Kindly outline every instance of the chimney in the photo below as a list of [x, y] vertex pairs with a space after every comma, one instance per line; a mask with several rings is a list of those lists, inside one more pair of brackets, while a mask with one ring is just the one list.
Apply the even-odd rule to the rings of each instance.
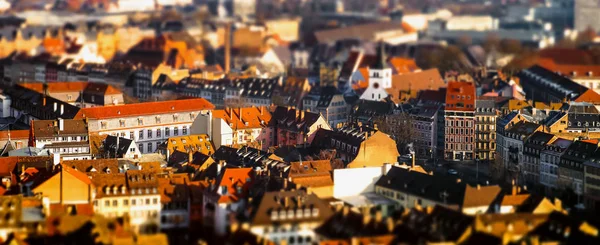
[[231, 24], [229, 23], [227, 23], [225, 29], [225, 45], [224, 43], [225, 47], [225, 73], [228, 74], [230, 70], [231, 58]]
[[477, 184], [477, 190], [480, 190], [481, 188], [480, 184]]
[[64, 131], [64, 119], [60, 118], [58, 120], [59, 131]]
[[44, 95], [43, 100], [43, 106], [46, 106], [46, 98]]
[[242, 118], [242, 111], [243, 113], [241, 106], [239, 109], [239, 117], [241, 122], [244, 123], [243, 119]]
[[283, 199], [284, 203], [285, 204], [283, 204], [286, 209], [289, 205], [289, 197], [284, 197]]
[[260, 113], [260, 115], [263, 115], [264, 113], [265, 106], [261, 106], [259, 107]]

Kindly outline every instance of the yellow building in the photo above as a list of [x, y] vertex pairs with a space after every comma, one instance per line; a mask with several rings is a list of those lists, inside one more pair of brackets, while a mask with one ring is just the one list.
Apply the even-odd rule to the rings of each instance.
[[205, 134], [200, 134], [196, 135], [191, 135], [175, 137], [171, 137], [167, 140], [165, 148], [166, 152], [162, 152], [167, 155], [167, 158], [176, 151], [187, 153], [192, 152], [192, 153], [199, 152], [205, 155], [212, 155], [215, 150], [213, 143], [211, 141], [209, 136]]
[[38, 176], [39, 180], [34, 180], [31, 189], [33, 194], [39, 194], [49, 199], [50, 205], [70, 205], [91, 204], [94, 197], [94, 186], [86, 174], [63, 164], [55, 165], [56, 170], [49, 173], [45, 176]]

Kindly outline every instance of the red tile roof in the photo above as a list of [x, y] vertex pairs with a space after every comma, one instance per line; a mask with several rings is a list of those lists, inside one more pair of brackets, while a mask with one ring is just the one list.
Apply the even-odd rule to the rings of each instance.
[[475, 87], [473, 83], [467, 82], [449, 82], [448, 85], [446, 95], [446, 110], [457, 111], [475, 111], [475, 102], [476, 98]]
[[587, 102], [595, 104], [600, 104], [600, 95], [593, 90], [591, 89], [589, 89], [575, 99], [575, 102]]
[[[47, 83], [48, 87], [48, 92], [79, 92], [84, 90], [88, 84], [88, 82], [78, 81], [80, 82], [53, 82]], [[43, 83], [23, 83], [17, 85], [43, 94]]]
[[559, 63], [555, 60], [547, 58], [542, 58], [538, 59], [538, 65], [539, 65], [547, 69], [561, 74], [567, 76], [571, 77], [600, 76], [600, 65], [590, 64], [571, 64]]
[[182, 112], [215, 109], [214, 105], [202, 98], [197, 99], [175, 100], [167, 101], [151, 102], [132, 104], [112, 106], [94, 107], [81, 109], [74, 118], [76, 119], [90, 118], [97, 119], [117, 118], [149, 115]]
[[[241, 198], [245, 197], [248, 191], [253, 179], [253, 172], [252, 168], [226, 168], [218, 181], [217, 186], [217, 191], [221, 191], [222, 186], [227, 186], [227, 194], [222, 194], [220, 197], [218, 202], [221, 203], [235, 202]], [[236, 188], [238, 186], [242, 188], [242, 192], [239, 194]]]
[[401, 74], [410, 73], [420, 69], [416, 64], [416, 63], [414, 59], [405, 58], [401, 57], [393, 57], [388, 60], [388, 61], [393, 67], [398, 74]]
[[[10, 133], [10, 138], [13, 139], [25, 139], [29, 138], [29, 130], [11, 130]], [[0, 140], [8, 140], [8, 137], [9, 131], [0, 131]]]
[[561, 64], [567, 64], [586, 65], [593, 64], [594, 60], [592, 55], [589, 51], [581, 49], [571, 48], [548, 48], [546, 49], [540, 50], [538, 54], [540, 58], [546, 59], [550, 59]]
[[17, 164], [18, 160], [18, 157], [4, 157], [0, 158], [0, 176], [10, 176], [12, 172]]
[[[213, 111], [213, 117], [222, 119], [229, 125], [233, 124], [232, 128], [237, 129], [255, 128], [259, 128], [264, 126], [268, 124], [271, 119], [271, 112], [266, 108], [249, 107], [245, 108], [216, 110]], [[241, 117], [239, 116], [241, 111]]]

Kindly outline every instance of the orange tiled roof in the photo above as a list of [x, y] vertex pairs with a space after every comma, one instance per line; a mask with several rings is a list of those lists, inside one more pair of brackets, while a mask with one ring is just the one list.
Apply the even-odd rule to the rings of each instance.
[[399, 103], [407, 98], [405, 97], [411, 97], [416, 96], [418, 92], [422, 90], [431, 89], [435, 90], [446, 86], [446, 85], [439, 72], [437, 68], [403, 74], [392, 75], [392, 87], [385, 91], [390, 95], [392, 100], [396, 103]]
[[600, 104], [600, 95], [593, 90], [591, 89], [589, 89], [575, 99], [575, 102], [587, 102], [595, 104]]
[[518, 195], [507, 195], [503, 197], [501, 204], [503, 206], [518, 206], [522, 204], [523, 204], [523, 202], [529, 198], [529, 194], [520, 194]]
[[75, 119], [91, 118], [96, 119], [118, 118], [157, 114], [174, 113], [201, 110], [214, 109], [214, 105], [202, 98], [197, 99], [175, 100], [167, 101], [151, 102], [132, 104], [112, 106], [108, 106], [84, 108], [79, 111], [75, 117]]
[[364, 81], [359, 81], [354, 84], [352, 84], [352, 88], [355, 90], [364, 90], [368, 88], [369, 80], [369, 72], [368, 67], [362, 67], [358, 69], [364, 79]]
[[564, 75], [573, 77], [596, 76], [600, 76], [600, 65], [588, 64], [557, 64], [555, 60], [548, 58], [542, 58], [538, 59], [538, 65], [543, 67], [554, 72], [558, 72]]
[[[55, 82], [47, 83], [48, 87], [48, 92], [79, 92], [84, 90], [88, 84], [88, 82], [79, 81], [81, 82]], [[18, 85], [40, 93], [44, 93], [43, 83], [23, 83]]]
[[403, 74], [413, 72], [420, 69], [416, 64], [415, 60], [413, 59], [406, 58], [400, 57], [391, 57], [388, 61], [394, 68], [398, 74]]
[[[474, 84], [469, 82], [449, 82], [446, 95], [446, 109], [454, 111], [475, 111], [475, 101], [476, 97], [475, 88]], [[462, 106], [459, 106], [459, 103], [462, 103]]]
[[593, 56], [589, 51], [581, 49], [573, 48], [549, 48], [540, 50], [538, 54], [541, 59], [549, 59], [553, 60], [562, 64], [569, 64], [586, 65], [593, 64]]
[[0, 158], [0, 176], [10, 176], [18, 161], [18, 157], [4, 157]]
[[[222, 172], [224, 172], [220, 178], [217, 184], [218, 190], [224, 186], [228, 187], [227, 188], [227, 194], [221, 195], [218, 202], [223, 203], [234, 202], [244, 197], [248, 190], [253, 178], [253, 172], [252, 168], [227, 168]], [[240, 194], [236, 188], [238, 186], [242, 188], [242, 192]]]
[[[10, 138], [13, 139], [25, 139], [29, 138], [29, 130], [11, 130], [10, 133]], [[9, 131], [0, 131], [0, 140], [7, 140], [8, 138]]]
[[271, 119], [271, 114], [267, 108], [248, 107], [244, 108], [233, 109], [213, 110], [213, 117], [222, 119], [229, 125], [233, 124], [232, 128], [237, 129], [260, 128], [264, 125], [268, 124]]

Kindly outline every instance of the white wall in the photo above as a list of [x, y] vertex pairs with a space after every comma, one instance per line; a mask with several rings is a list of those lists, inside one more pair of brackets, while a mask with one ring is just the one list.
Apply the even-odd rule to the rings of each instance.
[[374, 185], [378, 179], [392, 167], [389, 163], [381, 167], [354, 168], [350, 169], [338, 169], [334, 170], [333, 177], [334, 185], [333, 196], [336, 198], [360, 195], [361, 194], [375, 191]]

